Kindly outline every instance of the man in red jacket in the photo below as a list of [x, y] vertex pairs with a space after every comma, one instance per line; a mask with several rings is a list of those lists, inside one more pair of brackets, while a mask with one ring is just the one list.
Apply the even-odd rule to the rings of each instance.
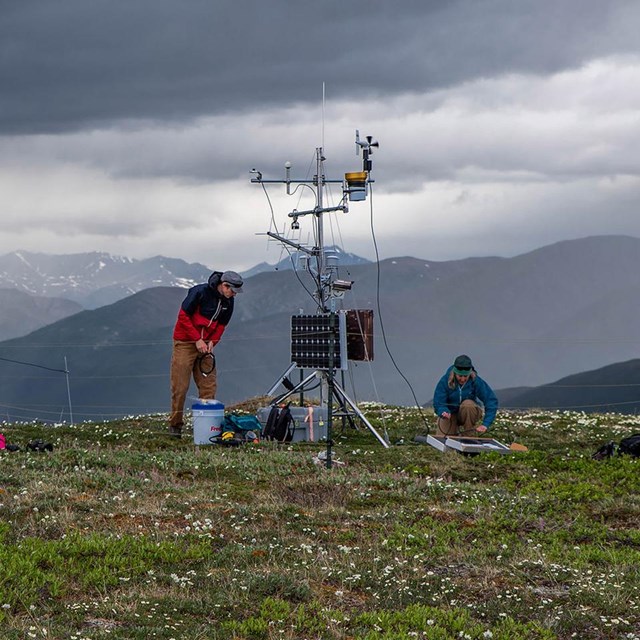
[[217, 377], [213, 350], [219, 341], [233, 314], [235, 294], [242, 292], [243, 278], [234, 271], [216, 272], [211, 273], [207, 283], [194, 286], [190, 289], [181, 305], [173, 335], [174, 340], [170, 374], [171, 392], [171, 411], [169, 423], [169, 433], [176, 437], [181, 437], [184, 420], [184, 406], [192, 375], [201, 399], [214, 399], [217, 387]]

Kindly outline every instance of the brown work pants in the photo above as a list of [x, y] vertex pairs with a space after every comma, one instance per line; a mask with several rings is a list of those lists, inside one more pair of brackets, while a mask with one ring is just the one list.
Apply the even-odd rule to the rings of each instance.
[[458, 413], [452, 413], [449, 419], [438, 416], [436, 436], [475, 436], [479, 435], [475, 430], [476, 425], [480, 422], [483, 416], [483, 411], [481, 407], [472, 400], [468, 399], [461, 402]]
[[217, 388], [217, 373], [215, 368], [205, 376], [200, 369], [198, 358], [201, 354], [197, 349], [194, 342], [174, 341], [170, 375], [171, 395], [171, 411], [169, 423], [170, 427], [182, 427], [184, 420], [184, 406], [192, 376], [198, 389], [200, 399], [214, 399]]

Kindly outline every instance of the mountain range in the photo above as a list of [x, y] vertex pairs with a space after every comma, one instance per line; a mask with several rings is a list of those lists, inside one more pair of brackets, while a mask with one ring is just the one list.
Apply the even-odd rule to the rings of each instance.
[[55, 255], [17, 251], [0, 256], [0, 288], [14, 289], [36, 296], [64, 298], [75, 302], [85, 309], [94, 309], [114, 302], [147, 288], [162, 286], [189, 287], [206, 279], [212, 270], [199, 263], [187, 263], [182, 260], [158, 256], [143, 260], [136, 260], [98, 252], [63, 255]]
[[631, 360], [568, 376], [549, 384], [529, 389], [519, 390], [515, 393], [499, 393], [500, 400], [506, 405], [515, 408], [543, 407], [547, 409], [563, 409], [589, 412], [593, 411], [600, 412], [639, 413], [640, 409], [640, 359], [636, 358]]
[[[404, 257], [338, 267], [338, 276], [355, 283], [338, 303], [338, 307], [374, 310], [375, 356], [373, 362], [352, 362], [343, 379], [349, 396], [356, 400], [375, 400], [396, 404], [428, 403], [438, 378], [460, 352], [469, 354], [479, 372], [510, 406], [544, 406], [544, 396], [530, 394], [554, 386], [557, 394], [561, 379], [640, 358], [637, 277], [640, 267], [640, 239], [621, 236], [600, 236], [556, 243], [512, 258], [477, 258], [440, 262]], [[67, 419], [69, 390], [76, 419], [98, 419], [137, 413], [168, 411], [168, 369], [173, 325], [185, 288], [163, 286], [144, 289], [118, 301], [57, 320], [27, 335], [0, 342], [3, 371], [1, 407], [8, 418]], [[288, 269], [263, 271], [248, 277], [232, 322], [216, 350], [219, 372], [219, 399], [226, 404], [263, 394], [277, 381], [290, 362], [290, 320], [292, 314], [316, 312], [309, 275]], [[556, 401], [593, 410], [604, 407], [633, 410], [633, 401], [608, 393]], [[626, 389], [631, 392], [638, 383], [628, 366]], [[597, 376], [612, 376], [610, 369], [589, 378], [592, 390]], [[68, 363], [69, 389], [61, 372]]]
[[[59, 298], [77, 303], [73, 305], [58, 303], [57, 314], [51, 321], [64, 317], [73, 313], [81, 309], [94, 309], [117, 301], [145, 289], [155, 287], [176, 287], [187, 288], [205, 280], [214, 269], [199, 263], [188, 263], [182, 260], [160, 256], [139, 260], [97, 252], [61, 255], [17, 251], [0, 256], [0, 288], [46, 298]], [[293, 250], [276, 264], [261, 263], [240, 274], [247, 278], [263, 272], [273, 272], [300, 268], [302, 252]], [[335, 263], [341, 265], [366, 264], [370, 262], [354, 254], [345, 252], [338, 246], [326, 247], [325, 254], [334, 256]], [[26, 315], [31, 312], [26, 303], [26, 297], [21, 300], [16, 297], [10, 300], [5, 294], [4, 303], [18, 305], [17, 313]], [[23, 331], [14, 335], [9, 335], [9, 328], [0, 323], [0, 340], [25, 335], [29, 331]], [[28, 330], [34, 329], [39, 315], [35, 313]], [[20, 301], [25, 302], [25, 309], [20, 308]], [[43, 326], [47, 323], [45, 318], [38, 326]]]
[[41, 327], [74, 314], [82, 310], [81, 305], [68, 299], [38, 295], [31, 295], [16, 289], [0, 289], [0, 329], [0, 340], [23, 336]]

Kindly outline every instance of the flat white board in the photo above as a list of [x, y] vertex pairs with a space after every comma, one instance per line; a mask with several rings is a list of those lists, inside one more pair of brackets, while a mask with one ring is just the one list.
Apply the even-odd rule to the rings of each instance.
[[447, 436], [444, 443], [446, 447], [463, 452], [488, 452], [511, 453], [511, 449], [502, 443], [492, 438], [472, 437], [457, 437]]

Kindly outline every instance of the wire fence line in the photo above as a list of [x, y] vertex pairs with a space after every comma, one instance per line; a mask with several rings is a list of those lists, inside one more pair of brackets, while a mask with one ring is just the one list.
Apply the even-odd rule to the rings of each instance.
[[[476, 344], [505, 345], [534, 345], [547, 344], [552, 345], [565, 344], [569, 345], [602, 344], [640, 344], [640, 337], [612, 337], [584, 338], [555, 336], [539, 337], [514, 337], [506, 338], [486, 336], [475, 336], [474, 340]], [[91, 342], [63, 342], [57, 343], [47, 342], [43, 343], [31, 342], [27, 345], [21, 344], [2, 344], [1, 349], [23, 349], [80, 348], [103, 349], [139, 346], [169, 346], [173, 344], [173, 340], [169, 338], [161, 340], [111, 341], [102, 343], [97, 341]], [[418, 338], [422, 344], [440, 344], [444, 341], [452, 339], [451, 335], [430, 334], [427, 338], [423, 333], [413, 336], [406, 333], [396, 334], [387, 332], [388, 337], [399, 343], [408, 343], [413, 345]], [[253, 334], [249, 336], [225, 336], [225, 342], [230, 343], [248, 342], [257, 340], [290, 339], [290, 333], [276, 332], [270, 332], [262, 334]]]
[[[105, 420], [145, 415], [150, 416], [156, 415], [165, 416], [169, 413], [168, 402], [167, 405], [155, 407], [111, 404], [107, 405], [92, 405], [74, 404], [74, 412], [79, 412], [90, 421], [99, 420]], [[33, 421], [40, 422], [65, 422], [64, 415], [68, 413], [68, 407], [54, 408], [52, 404], [45, 404], [31, 403], [28, 407], [0, 402], [0, 413], [11, 411], [11, 418], [7, 422]], [[525, 412], [533, 410], [550, 411], [579, 411], [603, 409], [605, 413], [615, 412], [616, 408], [626, 407], [636, 404], [640, 401], [626, 401], [624, 402], [610, 402], [599, 404], [589, 404], [579, 405], [573, 404], [550, 407], [514, 407], [506, 405], [499, 408], [502, 410], [520, 412]]]
[[[143, 414], [166, 413], [168, 409], [167, 405], [150, 409], [148, 406], [119, 405], [115, 404], [101, 405], [80, 404], [74, 403], [75, 410], [80, 410], [84, 416], [98, 416], [103, 419], [121, 417], [125, 413], [129, 414], [142, 412]], [[30, 402], [28, 407], [10, 404], [0, 398], [0, 411], [11, 412], [15, 418], [28, 420], [53, 421], [49, 416], [63, 416], [67, 409], [65, 407], [53, 409], [53, 403], [39, 404]], [[132, 380], [151, 379], [169, 379], [169, 367], [167, 363], [166, 371], [158, 373], [149, 373], [71, 376], [74, 381], [93, 380], [128, 379]], [[593, 410], [604, 409], [609, 411], [637, 404], [640, 400], [629, 400], [631, 401], [608, 402], [585, 404], [567, 404], [544, 408], [548, 410]], [[640, 383], [622, 382], [620, 383], [592, 384], [553, 384], [539, 385], [531, 389], [615, 389], [636, 388], [640, 387]], [[0, 362], [22, 365], [54, 373], [62, 373], [68, 377], [70, 373], [67, 369], [61, 369], [35, 363], [0, 357]], [[59, 377], [50, 375], [38, 375], [4, 376], [0, 374], [0, 379], [45, 381]], [[270, 365], [219, 368], [221, 374], [243, 371], [256, 371], [270, 369]], [[118, 345], [104, 345], [107, 346], [124, 346], [156, 344], [170, 344], [170, 342], [154, 343], [122, 343]], [[503, 404], [502, 409], [511, 410], [521, 409], [521, 407], [511, 407]], [[34, 418], [31, 414], [35, 413], [41, 416]], [[75, 345], [84, 347], [90, 345]]]
[[6, 362], [28, 366], [43, 369], [45, 370], [67, 374], [70, 373], [65, 369], [59, 369], [45, 366], [39, 364], [21, 361], [0, 357], [0, 361], [4, 361]]

